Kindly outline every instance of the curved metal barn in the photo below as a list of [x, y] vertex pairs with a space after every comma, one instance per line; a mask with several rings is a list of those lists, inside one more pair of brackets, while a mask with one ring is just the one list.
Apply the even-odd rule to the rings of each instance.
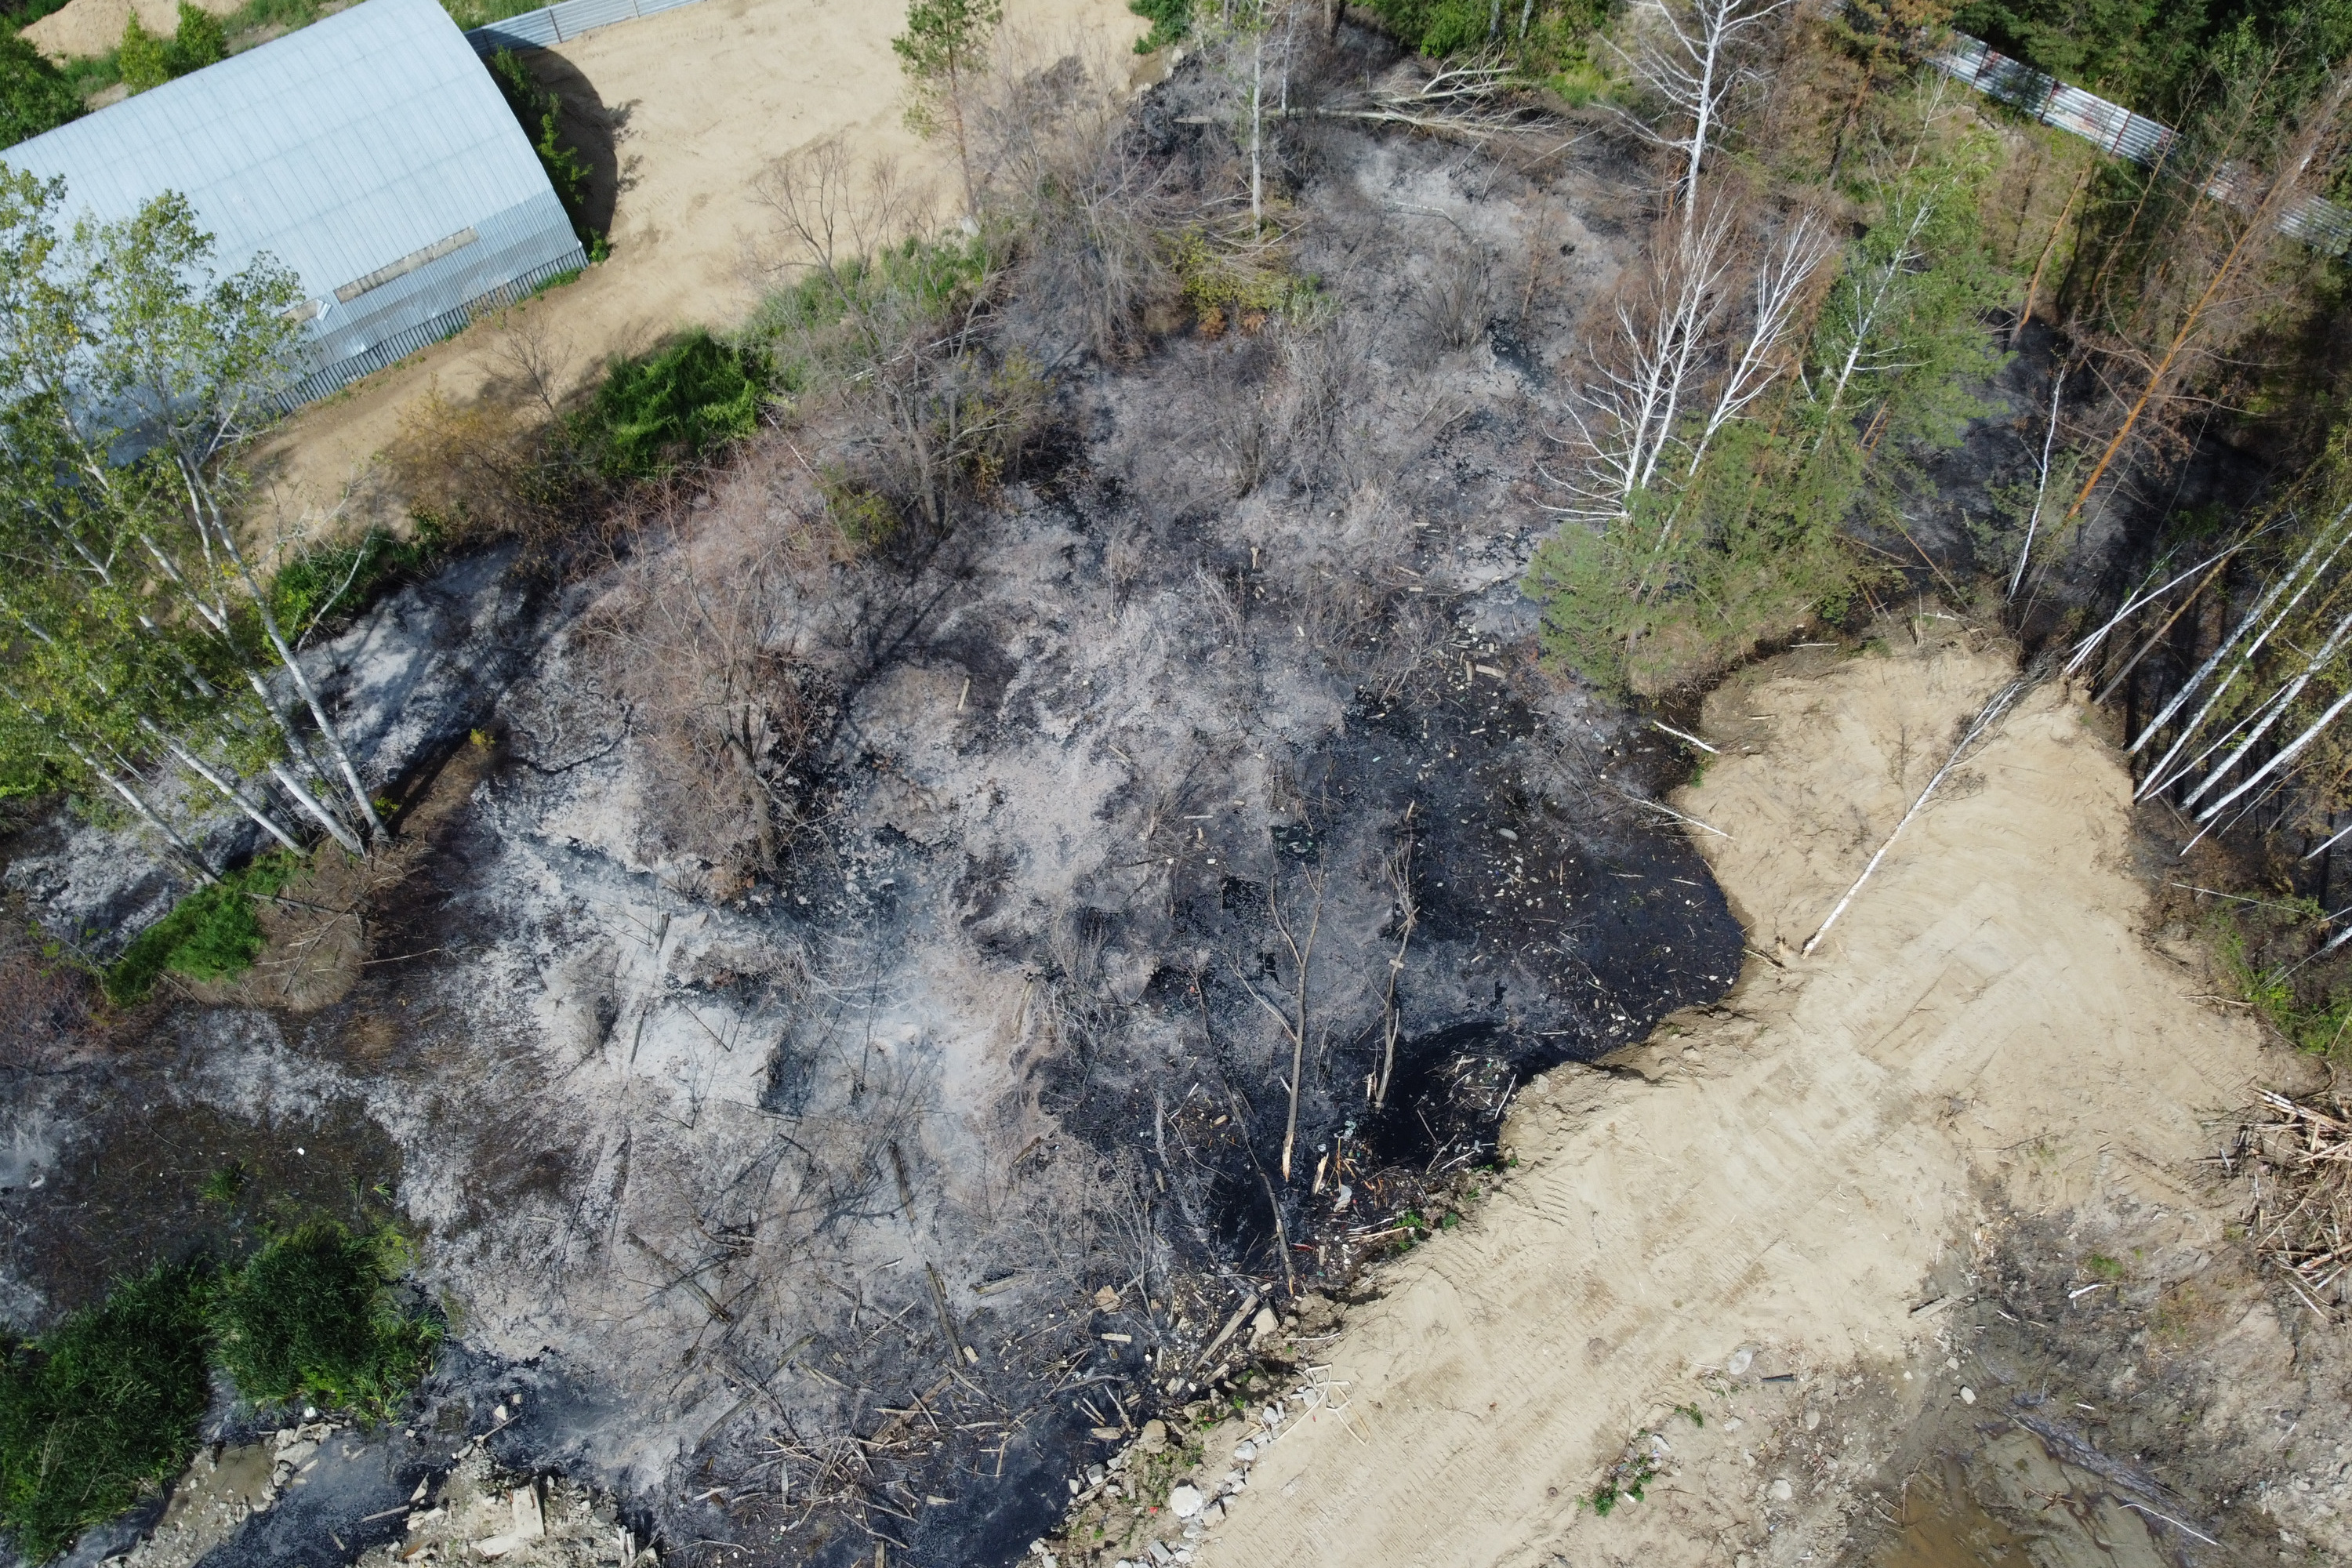
[[365, 0], [362, 5], [1, 152], [6, 163], [37, 175], [65, 177], [68, 215], [119, 220], [167, 189], [184, 194], [215, 240], [218, 263], [232, 271], [265, 251], [298, 274], [308, 295], [312, 366], [289, 401], [312, 400], [460, 328], [475, 316], [585, 263], [582, 246], [532, 148], [474, 50], [436, 0]]

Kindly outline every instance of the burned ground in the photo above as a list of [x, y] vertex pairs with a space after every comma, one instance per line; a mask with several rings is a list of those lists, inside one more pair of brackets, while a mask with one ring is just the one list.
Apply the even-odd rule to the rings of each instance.
[[[468, 1355], [538, 1388], [491, 1442], [502, 1464], [555, 1466], [624, 1492], [682, 1560], [848, 1562], [887, 1542], [910, 1563], [1007, 1560], [1046, 1526], [1091, 1447], [1204, 1392], [1202, 1348], [1244, 1300], [1341, 1282], [1427, 1184], [1485, 1158], [1511, 1086], [1531, 1068], [1602, 1053], [1732, 981], [1741, 933], [1682, 830], [1643, 802], [1683, 765], [1675, 742], [1536, 668], [1518, 573], [1550, 520], [1538, 472], [1557, 413], [1549, 385], [1623, 248], [1622, 153], [1596, 135], [1514, 156], [1311, 124], [1290, 145], [1281, 222], [1318, 303], [1302, 320], [1172, 334], [1136, 363], [1104, 365], [1057, 341], [1053, 300], [1015, 294], [1000, 339], [1060, 368], [1054, 431], [948, 536], [860, 557], [818, 545], [824, 501], [791, 438], [758, 437], [724, 469], [675, 493], [635, 554], [555, 594], [474, 596], [483, 617], [457, 634], [397, 598], [341, 645], [353, 668], [409, 635], [496, 647], [514, 667], [413, 752], [446, 760], [408, 808], [421, 848], [377, 905], [369, 958], [342, 995], [310, 1010], [161, 1004], [102, 1065], [25, 1099], [57, 1131], [36, 1157], [56, 1192], [97, 1191], [158, 1117], [207, 1129], [190, 1147], [250, 1160], [281, 1199], [322, 1202], [268, 1148], [315, 1135], [355, 1182], [382, 1184], [424, 1242], [420, 1272]], [[718, 759], [682, 786], [676, 716], [708, 650], [643, 635], [664, 594], [759, 582], [754, 654], [793, 672], [799, 760], [740, 798]], [[1231, 142], [1189, 119], [1181, 78], [1139, 118], [1144, 152], [1183, 201], [1234, 188]], [[5, 1259], [28, 1321], [79, 1300], [89, 1262], [26, 1219]], [[105, 1266], [131, 1268], [166, 1242], [120, 1230]], [[149, 1184], [199, 1181], [206, 1154], [150, 1163]]]

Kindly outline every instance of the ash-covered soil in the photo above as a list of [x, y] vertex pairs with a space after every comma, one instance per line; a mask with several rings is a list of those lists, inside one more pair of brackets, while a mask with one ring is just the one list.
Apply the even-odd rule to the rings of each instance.
[[[1550, 521], [1538, 472], [1585, 306], [1612, 277], [1637, 199], [1618, 151], [1595, 135], [1535, 161], [1310, 126], [1287, 145], [1286, 224], [1324, 303], [1307, 322], [1172, 335], [1131, 366], [1077, 358], [1050, 298], [1014, 298], [1000, 331], [1058, 376], [1054, 441], [940, 540], [855, 558], [830, 545], [811, 472], [782, 433], [657, 502], [627, 559], [551, 594], [404, 595], [329, 652], [354, 688], [416, 647], [476, 649], [475, 679], [443, 674], [434, 721], [399, 730], [414, 767], [401, 879], [377, 895], [366, 957], [320, 1006], [174, 998], [121, 1026], [108, 1044], [13, 1079], [5, 1281], [16, 1321], [34, 1327], [121, 1270], [203, 1239], [194, 1186], [218, 1160], [242, 1157], [284, 1203], [388, 1205], [422, 1237], [421, 1276], [469, 1359], [446, 1421], [515, 1473], [551, 1469], [614, 1490], [667, 1562], [1003, 1563], [1052, 1524], [1073, 1476], [1160, 1410], [1200, 1398], [1235, 1310], [1346, 1280], [1429, 1185], [1481, 1160], [1523, 1075], [1639, 1040], [1664, 1013], [1720, 995], [1738, 973], [1741, 931], [1679, 826], [1644, 802], [1683, 766], [1677, 742], [1538, 668], [1518, 573]], [[679, 772], [680, 706], [699, 702], [718, 634], [795, 671], [803, 759], [751, 854], [729, 799]], [[1231, 145], [1190, 116], [1181, 78], [1139, 110], [1139, 152], [1195, 192], [1234, 188]], [[351, 1531], [413, 1462], [387, 1453], [345, 1517], [314, 1507], [299, 1531], [306, 1562], [381, 1540], [399, 1521]], [[27, 859], [17, 884], [60, 910], [96, 856], [87, 833]], [[239, 1562], [295, 1548], [267, 1513], [222, 1550]], [[1479, 275], [1484, 328], [1456, 341], [1464, 269]], [[492, 1424], [492, 1398], [533, 1391]]]

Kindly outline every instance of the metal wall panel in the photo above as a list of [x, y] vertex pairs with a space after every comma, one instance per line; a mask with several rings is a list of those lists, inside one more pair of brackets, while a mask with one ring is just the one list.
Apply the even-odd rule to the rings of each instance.
[[[68, 216], [122, 220], [164, 189], [183, 192], [215, 240], [216, 265], [231, 272], [267, 254], [291, 269], [318, 310], [310, 325], [320, 364], [347, 363], [427, 330], [469, 304], [579, 248], [532, 148], [467, 40], [436, 0], [367, 0], [340, 14], [1, 152], [0, 160], [36, 175], [65, 178]], [[478, 240], [344, 302], [335, 292], [471, 227]]]
[[[1979, 40], [1958, 34], [1934, 63], [1955, 79], [2029, 113], [2040, 121], [2095, 142], [2111, 154], [2153, 168], [2176, 146], [2177, 135], [2171, 129], [2000, 54]], [[2338, 255], [2352, 249], [2352, 210], [2316, 196], [2303, 199], [2278, 220], [2279, 230], [2309, 245]], [[2242, 169], [2224, 167], [2209, 180], [2206, 190], [2214, 199], [2249, 209], [2260, 196], [2259, 185]]]
[[593, 29], [692, 4], [698, 0], [562, 0], [559, 4], [473, 29], [465, 35], [478, 53], [488, 55], [500, 48], [544, 47], [576, 37]]

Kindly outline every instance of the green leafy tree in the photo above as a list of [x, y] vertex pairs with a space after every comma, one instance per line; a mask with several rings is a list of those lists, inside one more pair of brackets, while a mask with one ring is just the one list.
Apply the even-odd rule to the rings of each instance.
[[168, 41], [147, 31], [134, 9], [127, 17], [116, 58], [121, 81], [134, 95], [162, 85], [172, 78]]
[[[1994, 262], [1981, 229], [1981, 204], [1997, 165], [1997, 146], [1985, 132], [1958, 131], [1937, 116], [1911, 147], [1890, 150], [1864, 195], [1873, 221], [1846, 251], [1794, 369], [1740, 402], [1738, 366], [1751, 360], [1748, 349], [1690, 336], [1690, 362], [1713, 354], [1734, 366], [1715, 382], [1664, 386], [1642, 365], [1684, 363], [1685, 339], [1643, 337], [1653, 353], [1613, 376], [1675, 411], [1632, 439], [1596, 429], [1570, 522], [1538, 550], [1528, 590], [1545, 605], [1539, 637], [1549, 656], [1603, 688], [1653, 694], [1717, 670], [1768, 637], [1787, 635], [1818, 615], [1838, 611], [1871, 575], [1849, 536], [1878, 527], [1899, 530], [1898, 499], [1925, 486], [1919, 456], [1955, 445], [1982, 406], [1975, 394], [2003, 359], [1986, 317], [2008, 299], [2015, 282]], [[1664, 317], [1704, 322], [1712, 305], [1668, 289]]]
[[80, 115], [82, 101], [60, 71], [20, 35], [0, 31], [0, 146], [12, 145], [49, 131]]
[[[0, 544], [16, 571], [0, 591], [8, 637], [0, 694], [47, 738], [50, 764], [102, 786], [202, 868], [203, 862], [139, 791], [141, 773], [154, 762], [188, 770], [291, 848], [299, 841], [237, 780], [266, 768], [298, 807], [354, 852], [382, 827], [326, 707], [301, 664], [236, 531], [244, 480], [234, 460], [302, 365], [298, 282], [267, 257], [224, 277], [184, 198], [167, 192], [127, 219], [57, 228], [63, 184], [0, 170]], [[289, 751], [306, 774], [338, 779], [345, 800], [341, 815], [278, 757]], [[306, 731], [277, 700], [279, 679], [310, 715]]]
[[514, 50], [502, 48], [494, 52], [487, 62], [503, 98], [531, 142], [543, 170], [583, 242], [595, 260], [602, 253], [604, 240], [586, 221], [593, 174], [587, 161], [562, 134], [560, 121], [563, 105], [560, 95], [539, 83]]
[[226, 31], [222, 20], [200, 7], [182, 0], [177, 7], [176, 30], [165, 51], [167, 68], [173, 79], [224, 60], [227, 54]]
[[915, 0], [908, 9], [905, 32], [894, 37], [891, 43], [913, 90], [908, 121], [922, 134], [933, 134], [944, 124], [956, 142], [969, 210], [976, 210], [977, 203], [963, 110], [963, 95], [968, 79], [984, 68], [995, 34], [1003, 22], [1003, 0]]
[[1134, 46], [1138, 54], [1150, 53], [1182, 40], [1190, 31], [1194, 0], [1129, 0], [1129, 11], [1151, 22], [1151, 29]]

